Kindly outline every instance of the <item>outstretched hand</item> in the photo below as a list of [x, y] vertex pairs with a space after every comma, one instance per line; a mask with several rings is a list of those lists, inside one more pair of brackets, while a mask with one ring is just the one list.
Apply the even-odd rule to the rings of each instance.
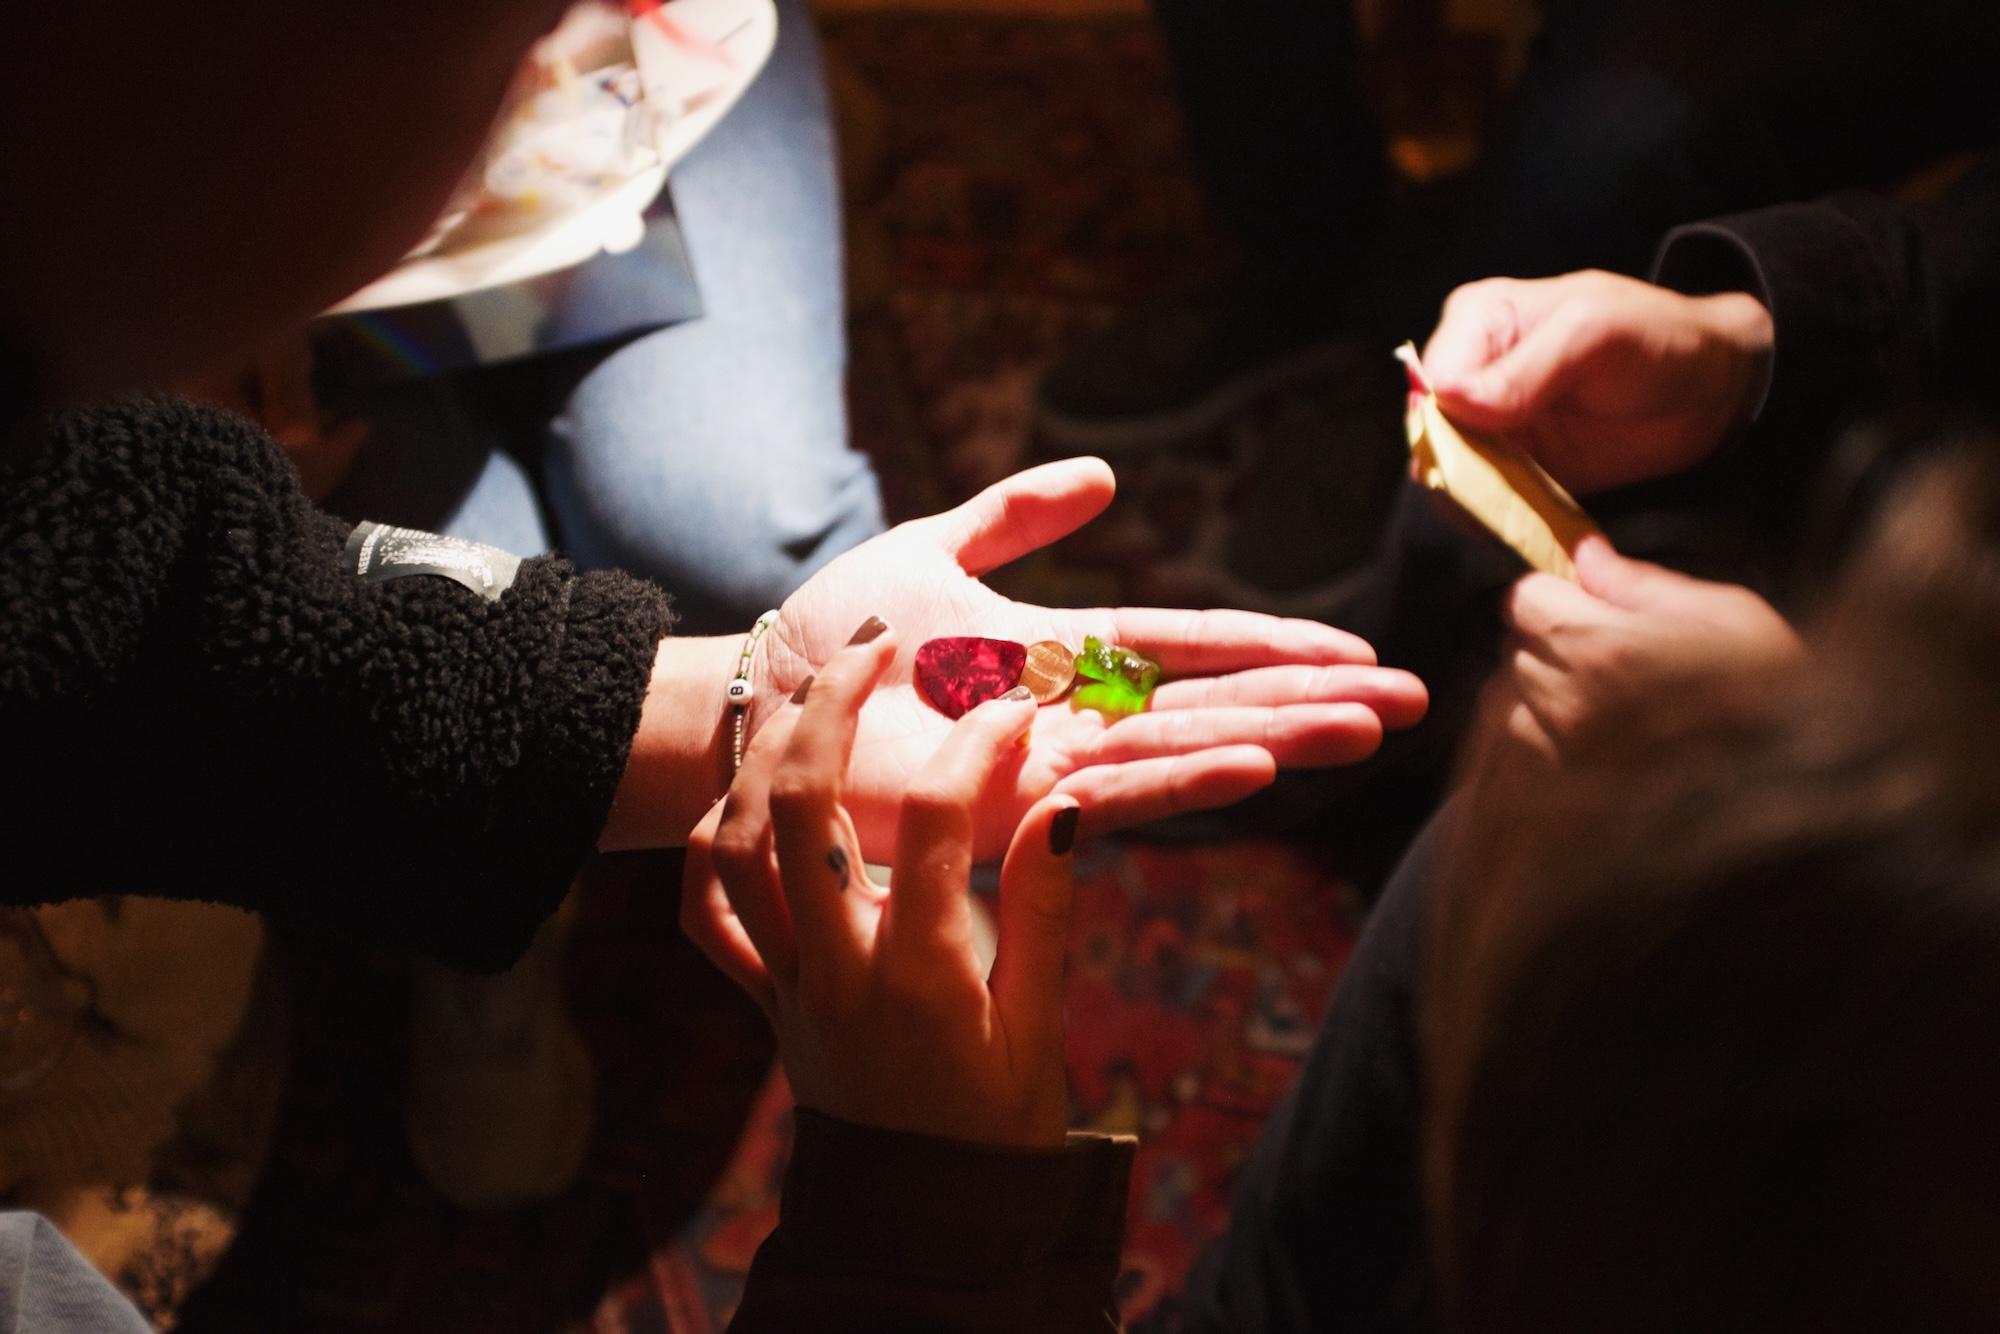
[[1772, 349], [1772, 321], [1762, 304], [1744, 292], [1692, 297], [1626, 277], [1590, 270], [1541, 280], [1487, 279], [1453, 291], [1423, 354], [1423, 364], [1447, 416], [1471, 428], [1506, 434], [1520, 442], [1560, 481], [1580, 494], [1666, 476], [1701, 462], [1754, 405]]
[[898, 650], [860, 715], [845, 798], [865, 855], [885, 862], [894, 843], [900, 797], [951, 730], [951, 722], [926, 704], [913, 683], [912, 657], [932, 637], [975, 635], [1028, 643], [1052, 639], [1078, 647], [1089, 634], [1159, 660], [1164, 675], [1149, 712], [1113, 721], [1059, 702], [1038, 709], [1028, 746], [1001, 759], [992, 795], [976, 810], [973, 856], [997, 857], [1031, 806], [1054, 791], [1081, 802], [1091, 834], [1238, 800], [1270, 782], [1279, 766], [1330, 766], [1361, 760], [1377, 749], [1384, 729], [1414, 724], [1427, 705], [1424, 687], [1408, 673], [1376, 667], [1372, 649], [1357, 637], [1318, 623], [1229, 610], [1104, 609], [1060, 610], [1013, 601], [984, 586], [979, 576], [1066, 536], [1104, 510], [1115, 485], [1109, 466], [1096, 459], [1072, 459], [1028, 470], [1000, 482], [954, 510], [901, 525], [834, 560], [788, 600], [755, 655], [752, 734], [872, 616], [893, 627]]

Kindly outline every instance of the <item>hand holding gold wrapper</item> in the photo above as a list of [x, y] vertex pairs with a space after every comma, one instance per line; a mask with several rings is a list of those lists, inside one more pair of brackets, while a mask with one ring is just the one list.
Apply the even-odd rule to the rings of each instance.
[[1583, 538], [1600, 531], [1575, 500], [1523, 450], [1505, 439], [1464, 433], [1444, 417], [1412, 344], [1405, 342], [1395, 354], [1409, 370], [1412, 383], [1405, 423], [1418, 483], [1451, 500], [1537, 570], [1575, 582], [1577, 577], [1571, 554]]

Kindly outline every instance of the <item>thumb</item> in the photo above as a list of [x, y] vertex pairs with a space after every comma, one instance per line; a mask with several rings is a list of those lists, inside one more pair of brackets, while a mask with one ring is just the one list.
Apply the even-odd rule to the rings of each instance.
[[1111, 501], [1116, 485], [1111, 468], [1099, 458], [1070, 458], [1024, 470], [993, 484], [952, 510], [917, 522], [932, 534], [966, 572], [976, 577], [1069, 535], [1102, 512]]
[[1631, 559], [1616, 552], [1602, 535], [1593, 535], [1580, 542], [1573, 556], [1580, 585], [1585, 591], [1614, 606], [1630, 611], [1672, 615], [1683, 612], [1713, 585], [1653, 563]]
[[1002, 865], [998, 919], [998, 949], [989, 984], [1005, 1027], [1030, 1042], [1061, 1032], [1063, 983], [1073, 888], [1072, 850], [1082, 809], [1074, 797], [1059, 794], [1044, 799], [1029, 811], [1016, 831]]

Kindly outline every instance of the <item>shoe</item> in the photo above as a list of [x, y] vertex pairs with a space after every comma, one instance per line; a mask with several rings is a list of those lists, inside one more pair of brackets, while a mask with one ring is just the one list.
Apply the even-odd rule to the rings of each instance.
[[1337, 302], [1305, 299], [1297, 287], [1244, 267], [1185, 292], [1146, 301], [1085, 342], [1046, 373], [1037, 390], [1036, 425], [1045, 444], [1072, 452], [1111, 453], [1181, 445], [1216, 428], [1280, 389], [1360, 364], [1366, 354], [1354, 341], [1340, 337]]
[[562, 911], [542, 928], [522, 959], [506, 972], [491, 977], [463, 974], [426, 961], [417, 964], [412, 1035], [412, 1076], [406, 1128], [414, 1161], [428, 1181], [453, 1204], [465, 1210], [499, 1209], [555, 1198], [571, 1185], [585, 1162], [595, 1118], [596, 1070], [564, 1009], [562, 968], [569, 918]]

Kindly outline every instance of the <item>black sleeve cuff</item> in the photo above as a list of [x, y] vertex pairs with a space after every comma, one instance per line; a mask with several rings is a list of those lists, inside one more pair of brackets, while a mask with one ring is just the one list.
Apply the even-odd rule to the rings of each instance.
[[1122, 1239], [1125, 1203], [1135, 1139], [1075, 1133], [1061, 1150], [1011, 1150], [861, 1126], [800, 1107], [794, 1150], [784, 1194], [781, 1224], [792, 1238], [831, 1264], [959, 1280], [1003, 1274], [1056, 1258], [1095, 1257], [1116, 1260]]
[[1875, 243], [1847, 210], [1827, 203], [1779, 206], [1676, 228], [1664, 241], [1654, 264], [1655, 283], [1693, 296], [1740, 290], [1757, 297], [1772, 315], [1775, 353], [1752, 421], [1807, 429], [1851, 412], [1888, 385], [1894, 370], [1894, 289]]
[[928, 1334], [996, 1334], [1031, 1329], [1041, 1334], [1103, 1334], [1117, 1327], [1116, 1294], [1124, 1213], [1136, 1140], [1074, 1133], [1060, 1150], [1011, 1150], [859, 1126], [801, 1107], [777, 1229], [759, 1250], [731, 1334], [819, 1329], [924, 1330]]
[[566, 893], [575, 872], [596, 846], [612, 804], [636, 732], [658, 647], [671, 622], [665, 595], [649, 584], [619, 572], [575, 573], [564, 559], [547, 557], [523, 563], [523, 583], [546, 581], [551, 618], [556, 622], [551, 654], [525, 716], [530, 722], [523, 751], [496, 795], [479, 860], [490, 869], [469, 887], [490, 895], [484, 903], [464, 906], [481, 921], [478, 930], [465, 931], [463, 920], [421, 944], [432, 955], [473, 968], [503, 968], [520, 954]]

